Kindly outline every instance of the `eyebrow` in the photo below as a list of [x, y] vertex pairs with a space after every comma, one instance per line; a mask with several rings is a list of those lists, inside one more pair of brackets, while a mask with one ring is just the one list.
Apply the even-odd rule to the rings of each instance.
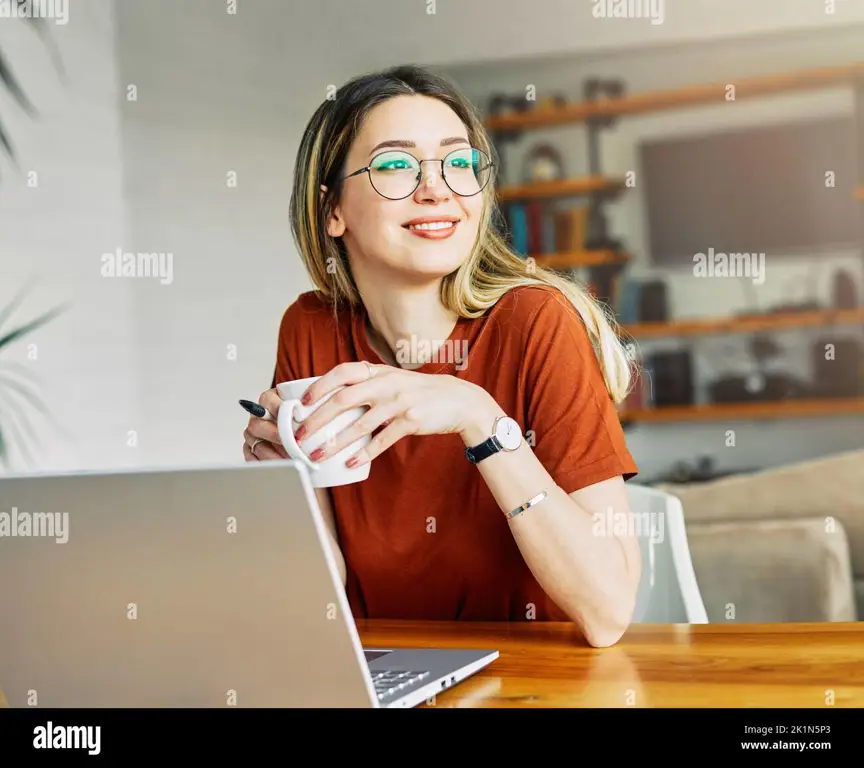
[[[370, 156], [380, 149], [385, 148], [416, 148], [416, 143], [408, 140], [389, 140], [380, 143], [374, 147], [369, 153]], [[457, 136], [443, 139], [440, 143], [441, 147], [449, 146], [455, 144], [464, 144], [469, 145], [470, 143], [466, 138]]]

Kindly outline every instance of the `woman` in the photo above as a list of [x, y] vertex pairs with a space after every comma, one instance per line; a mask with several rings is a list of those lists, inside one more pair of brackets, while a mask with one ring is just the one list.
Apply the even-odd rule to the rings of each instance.
[[[350, 462], [373, 462], [367, 481], [317, 491], [353, 614], [359, 618], [574, 621], [592, 647], [616, 644], [632, 619], [641, 566], [638, 540], [607, 523], [630, 515], [623, 481], [637, 474], [614, 408], [630, 387], [629, 359], [601, 308], [578, 286], [515, 255], [491, 226], [494, 208], [493, 149], [475, 110], [453, 85], [425, 68], [403, 66], [352, 80], [319, 107], [309, 123], [297, 155], [291, 214], [294, 236], [315, 290], [303, 294], [287, 309], [281, 322], [274, 379], [258, 402], [275, 415], [279, 407], [278, 382], [322, 375], [306, 392], [310, 404], [334, 388], [345, 387], [308, 418], [296, 435], [313, 434], [345, 409], [367, 404], [368, 412], [313, 460], [324, 459], [368, 433], [373, 441]], [[287, 459], [273, 422], [252, 417], [245, 431], [244, 456], [249, 461]], [[504, 450], [483, 452], [494, 433]]]

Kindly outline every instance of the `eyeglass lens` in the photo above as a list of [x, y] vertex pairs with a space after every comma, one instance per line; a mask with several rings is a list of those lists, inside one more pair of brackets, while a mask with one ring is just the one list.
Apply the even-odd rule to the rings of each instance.
[[[370, 165], [369, 175], [372, 185], [381, 196], [392, 199], [400, 199], [411, 195], [418, 186], [422, 164], [412, 154], [399, 150], [383, 152], [376, 156]], [[488, 158], [480, 149], [466, 148], [449, 153], [443, 160], [443, 179], [453, 192], [461, 196], [470, 196], [476, 194], [484, 188], [491, 172], [491, 166]]]

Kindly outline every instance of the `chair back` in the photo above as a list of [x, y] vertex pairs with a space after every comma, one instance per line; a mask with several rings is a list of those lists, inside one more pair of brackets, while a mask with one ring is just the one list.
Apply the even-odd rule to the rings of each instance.
[[708, 623], [707, 615], [692, 564], [681, 502], [677, 497], [653, 488], [627, 483], [628, 494], [642, 553], [642, 572], [633, 623]]

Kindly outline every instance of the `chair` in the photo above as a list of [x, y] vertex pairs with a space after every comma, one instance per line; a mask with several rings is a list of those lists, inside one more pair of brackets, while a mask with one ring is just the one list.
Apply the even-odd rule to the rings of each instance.
[[684, 519], [682, 504], [677, 497], [653, 488], [627, 483], [630, 506], [641, 547], [643, 562], [642, 576], [632, 623], [677, 623], [700, 624], [709, 622], [691, 560]]

